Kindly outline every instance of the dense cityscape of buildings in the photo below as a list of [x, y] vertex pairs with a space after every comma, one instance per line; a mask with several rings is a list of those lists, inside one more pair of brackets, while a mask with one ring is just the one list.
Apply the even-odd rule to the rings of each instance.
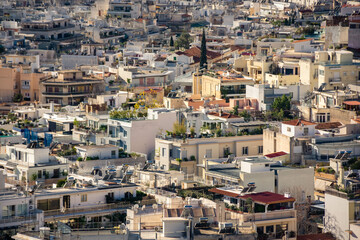
[[360, 238], [360, 0], [201, 0], [1, 0], [0, 5], [0, 239], [30, 240], [43, 239], [149, 239], [226, 240], [245, 239], [354, 240]]

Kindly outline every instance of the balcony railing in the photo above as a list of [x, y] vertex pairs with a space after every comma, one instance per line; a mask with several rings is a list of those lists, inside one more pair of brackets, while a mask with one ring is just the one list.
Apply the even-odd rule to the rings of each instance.
[[272, 211], [265, 213], [243, 214], [242, 217], [244, 222], [249, 222], [254, 220], [254, 216], [255, 217], [255, 221], [272, 220], [279, 219], [291, 218], [295, 218], [296, 217], [295, 212], [294, 210], [281, 210], [277, 211]]
[[60, 96], [58, 95], [62, 96], [75, 95], [73, 96], [80, 95], [93, 94], [90, 92], [44, 92], [41, 94], [45, 95]]
[[[100, 211], [113, 210], [115, 211], [124, 210], [134, 205], [134, 203], [124, 202], [117, 202], [119, 203], [115, 203], [96, 205], [92, 205], [80, 207], [61, 209], [52, 210], [44, 211], [44, 216], [47, 218], [55, 217], [54, 218], [63, 216], [64, 215], [80, 214], [88, 212], [95, 213]], [[151, 200], [142, 200], [140, 204], [143, 205], [149, 205], [154, 204], [154, 199], [149, 199]]]
[[341, 78], [329, 78], [329, 82], [332, 83], [341, 83]]
[[23, 223], [28, 222], [35, 221], [36, 219], [36, 214], [34, 213], [30, 213], [30, 214], [23, 216], [14, 216], [1, 219], [0, 220], [0, 226], [7, 225], [13, 225], [9, 223], [16, 223], [20, 225]]
[[40, 31], [54, 31], [58, 30], [67, 29], [73, 28], [76, 26], [72, 24], [68, 24], [67, 26], [56, 27], [40, 28], [22, 28], [22, 31], [31, 31], [35, 32]]

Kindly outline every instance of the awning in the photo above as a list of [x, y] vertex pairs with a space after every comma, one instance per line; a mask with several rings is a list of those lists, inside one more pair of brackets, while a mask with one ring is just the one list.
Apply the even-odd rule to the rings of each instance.
[[328, 181], [320, 179], [315, 179], [315, 190], [325, 191], [325, 189], [326, 187], [331, 185], [333, 183], [330, 181]]
[[358, 101], [344, 101], [343, 103], [347, 105], [354, 106], [360, 106], [360, 102]]

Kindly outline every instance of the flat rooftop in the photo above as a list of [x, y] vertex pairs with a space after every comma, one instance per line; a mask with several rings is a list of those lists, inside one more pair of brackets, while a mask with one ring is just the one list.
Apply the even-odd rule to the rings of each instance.
[[95, 149], [99, 149], [114, 148], [118, 148], [117, 146], [109, 144], [104, 144], [106, 145], [90, 145], [82, 146], [78, 146], [75, 148], [87, 150]]

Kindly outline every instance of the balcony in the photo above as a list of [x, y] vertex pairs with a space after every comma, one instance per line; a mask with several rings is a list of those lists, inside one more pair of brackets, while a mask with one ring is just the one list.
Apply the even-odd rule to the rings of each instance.
[[237, 212], [234, 214], [240, 214], [238, 216], [242, 222], [250, 222], [254, 220], [255, 217], [255, 221], [268, 221], [272, 220], [283, 219], [296, 218], [296, 214], [295, 210], [291, 209], [288, 210], [285, 210], [269, 211], [266, 213], [253, 213], [253, 214]]
[[[55, 219], [65, 218], [69, 218], [73, 217], [80, 216], [87, 214], [97, 215], [101, 216], [106, 215], [110, 213], [121, 211], [124, 211], [134, 205], [134, 203], [126, 202], [119, 202], [115, 203], [96, 205], [92, 205], [72, 208], [64, 209], [60, 209], [44, 211], [44, 215], [45, 221], [52, 221]], [[155, 199], [150, 199], [148, 200], [143, 200], [138, 204], [145, 205], [151, 205], [155, 203]]]
[[341, 80], [341, 78], [329, 78], [329, 83], [332, 84], [337, 84], [342, 83]]
[[45, 97], [46, 95], [50, 96], [79, 96], [93, 94], [90, 92], [43, 92], [42, 93]]
[[35, 212], [24, 216], [13, 216], [1, 219], [0, 220], [0, 228], [11, 227], [27, 224], [34, 222], [37, 220], [37, 216]]
[[32, 28], [27, 27], [23, 27], [22, 30], [23, 31], [36, 32], [53, 31], [65, 29], [70, 29], [75, 27], [75, 25], [71, 24], [66, 25], [68, 26], [64, 26], [52, 27], [53, 26], [47, 27], [36, 28], [32, 27]]

